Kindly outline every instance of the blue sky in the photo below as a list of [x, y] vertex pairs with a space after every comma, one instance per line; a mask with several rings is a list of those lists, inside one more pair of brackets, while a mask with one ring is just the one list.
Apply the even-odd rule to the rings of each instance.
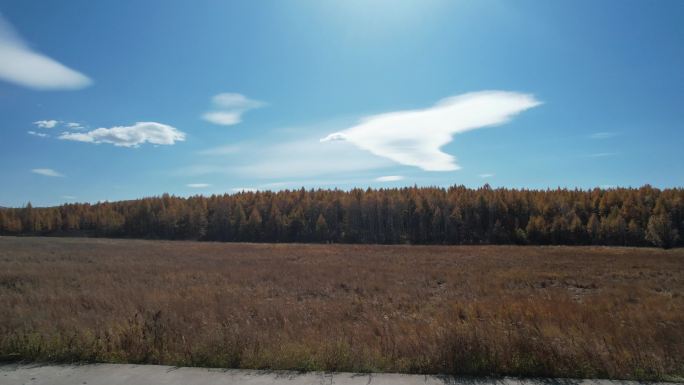
[[456, 184], [536, 188], [652, 185], [660, 187], [681, 187], [684, 183], [684, 1], [389, 1], [123, 1], [72, 1], [52, 2], [0, 0], [0, 206], [49, 205], [67, 202], [129, 199], [167, 193], [182, 195], [222, 193], [248, 189], [391, 187], [415, 184], [445, 186]]

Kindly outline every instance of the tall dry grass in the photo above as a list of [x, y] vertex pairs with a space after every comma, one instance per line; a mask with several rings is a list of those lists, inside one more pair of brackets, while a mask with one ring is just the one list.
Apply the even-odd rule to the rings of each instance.
[[230, 244], [92, 239], [0, 238], [0, 355], [5, 359], [126, 362], [244, 368], [515, 375], [524, 376], [599, 377], [631, 379], [666, 379], [684, 375], [684, 250], [583, 247], [540, 247], [486, 246], [480, 247]]

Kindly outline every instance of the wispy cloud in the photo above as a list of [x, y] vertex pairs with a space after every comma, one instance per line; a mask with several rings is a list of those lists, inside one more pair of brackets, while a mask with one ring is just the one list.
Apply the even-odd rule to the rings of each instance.
[[80, 123], [74, 122], [68, 122], [64, 124], [68, 129], [75, 130], [79, 130], [85, 128]]
[[597, 158], [615, 156], [620, 154], [617, 152], [602, 152], [600, 153], [595, 153], [586, 155], [586, 157], [593, 158]]
[[313, 179], [293, 180], [274, 182], [261, 184], [257, 187], [260, 191], [267, 190], [300, 189], [298, 188], [310, 186], [322, 188], [327, 186], [331, 188], [343, 185], [356, 186], [366, 183], [369, 181], [365, 178], [355, 178], [353, 179]]
[[189, 183], [191, 184], [186, 184], [187, 187], [192, 188], [206, 188], [211, 186], [210, 184], [204, 183]]
[[43, 138], [47, 137], [50, 135], [43, 133], [41, 133], [33, 131], [27, 131], [28, 134], [31, 135]]
[[75, 200], [76, 198], [75, 196], [69, 195], [62, 195], [61, 198], [67, 200]]
[[213, 104], [214, 102], [215, 107], [227, 109], [240, 110], [245, 110], [257, 108], [261, 107], [265, 105], [265, 103], [260, 101], [250, 99], [243, 95], [238, 93], [222, 93], [215, 95], [212, 99]]
[[311, 137], [306, 139], [287, 141], [274, 144], [262, 145], [251, 148], [249, 158], [241, 156], [243, 164], [236, 164], [232, 169], [240, 175], [261, 178], [307, 178], [333, 175], [337, 177], [347, 174], [387, 167], [392, 164], [381, 158], [355, 148], [352, 144], [345, 142], [340, 142], [329, 145], [322, 145], [316, 137]]
[[606, 139], [614, 137], [618, 135], [620, 133], [614, 132], [597, 132], [590, 135], [589, 134], [589, 138], [594, 139]]
[[69, 68], [49, 57], [35, 51], [28, 47], [9, 23], [0, 14], [0, 79], [19, 85], [35, 89], [78, 89], [86, 87], [92, 83], [91, 79], [81, 73]]
[[375, 181], [380, 182], [390, 182], [403, 180], [404, 178], [403, 176], [395, 175], [392, 175], [388, 176], [383, 176], [375, 178]]
[[165, 124], [154, 122], [138, 122], [130, 126], [118, 126], [110, 128], [98, 128], [94, 130], [85, 132], [65, 132], [60, 135], [58, 139], [94, 143], [106, 143], [121, 147], [138, 147], [144, 143], [148, 143], [156, 145], [172, 145], [179, 141], [185, 141], [185, 134], [176, 128]]
[[198, 154], [202, 155], [213, 156], [217, 156], [234, 154], [240, 151], [240, 147], [236, 145], [228, 145], [224, 146], [220, 146], [199, 151]]
[[255, 192], [259, 190], [258, 188], [254, 187], [235, 187], [237, 188], [232, 188], [232, 191], [235, 192]]
[[32, 169], [31, 172], [40, 175], [51, 177], [64, 177], [64, 175], [52, 169], [48, 168], [35, 168], [37, 169]]
[[240, 123], [242, 119], [242, 115], [249, 110], [261, 107], [265, 105], [263, 102], [250, 99], [239, 93], [222, 93], [215, 95], [212, 99], [213, 109], [201, 115], [203, 119], [217, 125], [234, 125]]
[[488, 173], [485, 173], [477, 175], [481, 178], [485, 179], [494, 177], [494, 174]]
[[297, 180], [302, 183], [309, 180], [319, 180], [323, 177], [330, 177], [336, 180], [348, 179], [352, 177], [367, 181], [370, 175], [362, 175], [363, 172], [393, 166], [392, 162], [359, 149], [350, 143], [342, 141], [333, 143], [320, 143], [319, 138], [332, 127], [339, 127], [341, 123], [327, 121], [304, 127], [275, 128], [271, 133], [257, 140], [228, 144], [198, 151], [198, 155], [204, 155], [200, 162], [177, 169], [173, 174], [188, 177], [198, 177], [204, 175], [225, 175], [245, 178]]
[[34, 124], [40, 128], [44, 128], [49, 129], [54, 127], [60, 122], [56, 120], [39, 120], [32, 123]]
[[366, 117], [357, 125], [342, 131], [333, 133], [323, 138], [320, 142], [347, 141], [366, 151], [404, 165], [415, 166], [427, 171], [447, 171], [460, 169], [453, 156], [441, 151], [441, 147], [450, 142], [455, 134], [479, 128], [502, 124], [521, 112], [542, 104], [531, 95], [513, 92], [495, 91], [485, 91], [459, 95], [442, 100], [434, 106], [426, 109], [398, 111]]

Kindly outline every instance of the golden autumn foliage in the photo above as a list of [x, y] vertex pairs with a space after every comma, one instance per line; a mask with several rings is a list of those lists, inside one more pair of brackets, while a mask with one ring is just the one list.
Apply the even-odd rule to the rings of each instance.
[[666, 248], [682, 245], [684, 232], [684, 189], [657, 189], [653, 187], [582, 190], [541, 190], [493, 189], [486, 185], [478, 190], [457, 186], [446, 188], [356, 189], [348, 191], [334, 190], [288, 190], [276, 192], [246, 192], [230, 195], [196, 196], [185, 198], [166, 195], [136, 200], [93, 204], [68, 204], [57, 207], [0, 209], [0, 234], [59, 235], [96, 236], [158, 239], [260, 242], [293, 242], [409, 244], [534, 244], [659, 246]]

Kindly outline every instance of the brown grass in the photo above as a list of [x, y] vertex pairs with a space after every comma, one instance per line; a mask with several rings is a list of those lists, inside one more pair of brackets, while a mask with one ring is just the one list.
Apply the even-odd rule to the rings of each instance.
[[297, 245], [239, 244], [127, 240], [0, 237], [0, 356], [7, 359], [126, 362], [249, 368], [515, 375], [524, 376], [599, 377], [633, 379], [666, 379], [684, 375], [684, 250], [586, 247]]

